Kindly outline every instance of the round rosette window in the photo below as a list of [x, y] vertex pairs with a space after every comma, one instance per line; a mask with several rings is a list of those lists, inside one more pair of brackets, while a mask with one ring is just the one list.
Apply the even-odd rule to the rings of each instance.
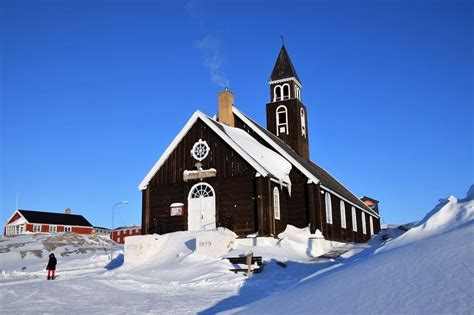
[[200, 140], [195, 143], [191, 151], [192, 155], [196, 160], [201, 161], [206, 158], [209, 153], [210, 149], [209, 146], [206, 141], [204, 141], [200, 139]]

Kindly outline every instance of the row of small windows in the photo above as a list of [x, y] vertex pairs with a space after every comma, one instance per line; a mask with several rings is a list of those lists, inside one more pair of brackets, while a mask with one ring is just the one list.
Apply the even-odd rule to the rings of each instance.
[[[280, 196], [278, 188], [274, 186], [273, 195], [273, 201], [274, 217], [276, 220], [280, 220]], [[326, 191], [325, 196], [326, 223], [333, 224], [332, 205], [331, 199], [331, 195]], [[345, 203], [341, 199], [340, 204], [341, 227], [345, 229], [347, 228], [346, 213]], [[351, 206], [352, 222], [352, 230], [357, 233], [357, 217], [355, 207]], [[363, 234], [367, 234], [366, 225], [366, 216], [362, 214], [362, 230]], [[372, 216], [370, 216], [370, 236], [374, 235], [373, 220]]]
[[7, 236], [12, 235], [20, 234], [24, 233], [24, 225], [9, 225], [11, 226], [7, 226], [6, 229], [5, 233]]
[[[281, 134], [289, 134], [288, 123], [288, 111], [286, 106], [282, 105], [281, 105], [277, 107], [276, 112], [276, 127], [277, 137]], [[304, 108], [300, 108], [301, 130], [301, 135], [306, 138], [306, 120]]]
[[[25, 228], [26, 228], [24, 224], [18, 224], [20, 225], [7, 226], [6, 229], [6, 235], [11, 235], [22, 234], [26, 231]], [[40, 224], [33, 224], [33, 228], [32, 231], [35, 232], [41, 232], [42, 230], [42, 225]], [[58, 230], [56, 225], [49, 225], [48, 228], [48, 232], [53, 233], [57, 232], [57, 230]], [[68, 226], [64, 226], [64, 232], [72, 232], [72, 227]]]
[[288, 99], [290, 99], [290, 86], [287, 82], [286, 84], [280, 85], [276, 85], [274, 88], [274, 96], [273, 101], [278, 101]]
[[[326, 222], [329, 224], [333, 224], [333, 218], [332, 207], [331, 196], [327, 191], [325, 194], [325, 204]], [[340, 207], [341, 227], [345, 229], [347, 228], [346, 213], [345, 203], [341, 199], [340, 203]], [[357, 217], [355, 207], [351, 207], [352, 223], [352, 230], [357, 233]], [[367, 234], [366, 219], [366, 215], [361, 215], [362, 230], [363, 234]], [[369, 220], [370, 226], [370, 235], [374, 235], [373, 220], [372, 215]]]
[[[274, 86], [273, 95], [273, 102], [278, 101], [289, 99], [291, 98], [290, 91], [290, 84], [286, 83], [282, 85], [276, 85]], [[299, 100], [301, 100], [301, 89], [297, 86], [295, 84], [294, 91], [294, 96]]]
[[117, 235], [122, 235], [135, 233], [139, 233], [139, 229], [132, 229], [128, 230], [119, 230], [117, 233]]

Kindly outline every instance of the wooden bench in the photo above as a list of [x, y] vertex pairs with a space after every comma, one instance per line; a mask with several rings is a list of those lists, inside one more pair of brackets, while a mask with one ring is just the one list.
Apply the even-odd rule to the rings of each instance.
[[[231, 269], [229, 270], [235, 272], [233, 273], [242, 272], [246, 272], [248, 271], [247, 264], [247, 257], [245, 256], [241, 256], [237, 257], [228, 257], [227, 259], [234, 265], [244, 265], [247, 267], [245, 268], [239, 268]], [[251, 270], [252, 273], [260, 273], [263, 269], [264, 264], [261, 256], [252, 256], [251, 264], [252, 266], [257, 265], [257, 267], [253, 267]]]

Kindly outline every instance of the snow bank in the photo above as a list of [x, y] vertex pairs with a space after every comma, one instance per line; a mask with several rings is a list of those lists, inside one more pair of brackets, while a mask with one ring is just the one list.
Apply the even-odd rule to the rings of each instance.
[[209, 285], [218, 283], [225, 286], [239, 286], [243, 278], [237, 277], [228, 271], [233, 266], [226, 260], [222, 260], [218, 258], [210, 257], [197, 253], [197, 248], [196, 239], [201, 232], [182, 231], [167, 234], [167, 240], [159, 251], [136, 264], [127, 264], [107, 275], [112, 279], [142, 279], [147, 283], [151, 278], [155, 283], [185, 286], [190, 285], [194, 286]]
[[474, 185], [472, 185], [467, 194], [466, 198], [459, 200], [455, 197], [451, 196], [446, 199], [440, 200], [439, 204], [431, 211], [414, 227], [402, 235], [379, 250], [381, 252], [393, 249], [402, 246], [408, 245], [417, 241], [445, 233], [455, 229], [463, 225], [470, 223], [474, 220]]
[[318, 230], [312, 235], [309, 227], [302, 228], [298, 228], [288, 224], [285, 230], [277, 236], [281, 240], [279, 244], [281, 248], [286, 248], [303, 253], [311, 257], [317, 257], [337, 247], [348, 246], [348, 244], [340, 242], [326, 240], [320, 231]]
[[197, 233], [196, 240], [196, 253], [198, 254], [216, 258], [222, 257], [228, 253], [232, 249], [234, 245], [234, 240], [236, 239], [237, 235], [233, 232], [227, 229], [220, 228], [215, 231], [204, 231]]
[[450, 314], [472, 313], [474, 307], [474, 297], [472, 277], [474, 273], [474, 246], [472, 239], [474, 233], [473, 200], [472, 195], [461, 201], [451, 198], [431, 212], [415, 227], [397, 239], [389, 242], [378, 251], [371, 247], [322, 271], [318, 271], [302, 280], [299, 284], [251, 304], [226, 313], [256, 314], [260, 313], [273, 314], [389, 314], [397, 313]]
[[234, 128], [221, 124], [224, 129], [226, 134], [265, 169], [282, 182], [291, 186], [291, 182], [289, 176], [292, 166], [287, 160], [277, 153], [259, 143], [258, 141], [243, 130], [239, 128]]
[[129, 265], [135, 265], [140, 264], [146, 261], [155, 255], [159, 255], [160, 251], [164, 248], [168, 239], [168, 235], [159, 235], [155, 234], [153, 235], [142, 235], [130, 236], [125, 238], [124, 251], [124, 264]]

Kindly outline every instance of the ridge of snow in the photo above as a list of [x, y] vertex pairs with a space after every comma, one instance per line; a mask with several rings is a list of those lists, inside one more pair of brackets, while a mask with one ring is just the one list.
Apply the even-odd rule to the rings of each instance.
[[372, 247], [339, 261], [339, 266], [331, 265], [323, 271], [319, 270], [302, 280], [296, 285], [250, 304], [226, 312], [232, 314], [257, 314], [261, 313], [278, 314], [307, 314], [311, 313], [326, 314], [384, 314], [403, 313], [450, 314], [471, 313], [474, 308], [474, 296], [472, 276], [474, 272], [474, 248], [472, 238], [474, 234], [473, 197], [471, 188], [467, 197], [461, 201], [451, 196], [430, 212], [412, 229], [386, 244], [376, 244], [377, 235], [371, 240]]
[[474, 198], [473, 189], [474, 185], [472, 185], [468, 191], [466, 198], [459, 200], [455, 196], [450, 196], [445, 199], [441, 199], [437, 205], [415, 226], [405, 233], [379, 250], [381, 252], [393, 249], [402, 246], [408, 245], [416, 241], [445, 233], [455, 229], [465, 224], [472, 223], [474, 220]]
[[[3, 299], [0, 305], [0, 312], [41, 313], [63, 312], [66, 304], [70, 313], [112, 313], [116, 314], [153, 312], [205, 314], [227, 313], [272, 314], [380, 314], [407, 313], [442, 314], [472, 313], [474, 306], [473, 278], [474, 270], [474, 223], [472, 215], [473, 195], [472, 190], [465, 199], [448, 198], [402, 236], [398, 235], [406, 230], [392, 226], [393, 230], [376, 234], [368, 244], [346, 244], [344, 249], [349, 251], [335, 259], [312, 259], [305, 251], [310, 229], [290, 227], [279, 235], [280, 241], [270, 238], [256, 238], [239, 245], [227, 255], [232, 257], [250, 250], [257, 256], [262, 256], [265, 263], [264, 271], [251, 277], [230, 272], [234, 266], [225, 259], [218, 259], [200, 255], [196, 249], [196, 233], [187, 231], [171, 233], [162, 251], [139, 266], [116, 265], [108, 269], [109, 260], [102, 240], [88, 242], [92, 237], [73, 236], [73, 246], [61, 239], [62, 234], [36, 234], [0, 238], [0, 295]], [[49, 251], [54, 251], [58, 259], [58, 278], [53, 282], [45, 280], [45, 266]], [[382, 234], [394, 237], [391, 241], [382, 244]], [[35, 256], [40, 249], [44, 251], [41, 257]], [[376, 250], [391, 247], [395, 250]], [[44, 239], [54, 236], [47, 243]], [[94, 247], [96, 251], [85, 250]]]

